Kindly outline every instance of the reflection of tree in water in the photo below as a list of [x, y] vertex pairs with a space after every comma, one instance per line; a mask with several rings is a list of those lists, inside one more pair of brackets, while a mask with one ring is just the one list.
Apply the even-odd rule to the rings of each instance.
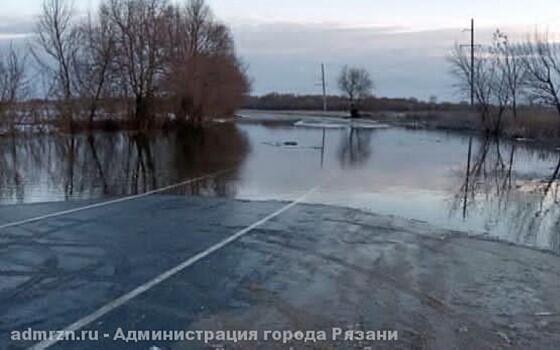
[[215, 127], [203, 129], [192, 128], [184, 129], [171, 135], [170, 140], [175, 151], [172, 160], [176, 178], [189, 178], [196, 177], [230, 168], [234, 171], [225, 176], [212, 177], [183, 186], [183, 193], [197, 195], [206, 194], [224, 196], [233, 196], [235, 190], [229, 183], [228, 179], [234, 178], [239, 167], [249, 152], [249, 142], [246, 136], [240, 132], [234, 124], [224, 124]]
[[248, 139], [233, 124], [226, 124], [204, 128], [153, 134], [129, 133], [104, 133], [85, 135], [70, 135], [19, 137], [1, 139], [0, 160], [0, 202], [22, 202], [34, 200], [57, 200], [75, 198], [96, 198], [104, 196], [116, 196], [140, 193], [195, 177], [230, 168], [229, 176], [219, 176], [191, 184], [172, 192], [189, 194], [232, 195], [233, 187], [227, 185], [227, 179], [233, 177], [249, 151]]
[[347, 136], [343, 137], [339, 150], [339, 158], [340, 162], [343, 167], [357, 167], [362, 165], [371, 157], [371, 141], [372, 131], [370, 130], [359, 128], [355, 128], [351, 127], [348, 132]]
[[[473, 145], [471, 138], [461, 187], [455, 196], [452, 206], [452, 212], [460, 212], [465, 220], [471, 217], [483, 217], [486, 231], [490, 231], [498, 227], [498, 235], [507, 235], [501, 238], [524, 244], [559, 250], [559, 233], [556, 226], [560, 220], [560, 209], [558, 205], [558, 178], [560, 171], [560, 159], [552, 153], [519, 146], [513, 143], [505, 143], [495, 139], [484, 139], [477, 142], [478, 146]], [[530, 169], [523, 171], [519, 170], [522, 165], [533, 164], [535, 158], [547, 165], [554, 164], [556, 169], [549, 176]]]
[[19, 201], [23, 200], [24, 195], [22, 178], [20, 166], [17, 142], [17, 137], [10, 137], [12, 138], [2, 140], [0, 152], [1, 152], [0, 161], [0, 178], [2, 179], [0, 195], [5, 196], [12, 197]]

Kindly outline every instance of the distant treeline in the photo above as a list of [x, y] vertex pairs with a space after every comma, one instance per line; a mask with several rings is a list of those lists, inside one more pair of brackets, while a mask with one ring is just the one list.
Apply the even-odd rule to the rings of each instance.
[[[469, 109], [469, 105], [465, 103], [437, 103], [433, 98], [431, 102], [420, 101], [414, 98], [396, 98], [374, 97], [367, 97], [359, 100], [359, 110], [367, 112], [394, 111], [399, 112], [432, 111], [463, 111]], [[323, 97], [319, 95], [303, 95], [272, 93], [261, 96], [251, 96], [247, 98], [243, 108], [250, 109], [275, 110], [323, 110]], [[347, 97], [332, 95], [327, 97], [327, 103], [329, 111], [345, 111], [349, 109], [349, 103]]]

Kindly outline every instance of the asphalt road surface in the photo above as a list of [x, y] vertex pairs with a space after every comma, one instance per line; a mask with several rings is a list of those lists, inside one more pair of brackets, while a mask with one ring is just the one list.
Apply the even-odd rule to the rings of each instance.
[[[331, 349], [393, 348], [398, 349], [467, 349], [514, 348], [557, 349], [560, 342], [560, 264], [553, 254], [438, 229], [423, 223], [336, 207], [280, 202], [254, 202], [215, 198], [154, 195], [135, 200], [73, 213], [0, 229], [0, 349], [21, 349], [36, 345], [38, 341], [12, 341], [13, 331], [38, 330], [62, 330], [79, 321], [82, 330], [100, 331], [99, 341], [61, 341], [48, 344], [53, 349]], [[326, 330], [398, 330], [398, 340], [390, 342], [347, 341], [340, 339], [314, 343], [265, 341], [228, 342], [222, 341], [201, 342], [173, 340], [130, 342], [113, 339], [118, 328], [127, 332], [131, 330], [259, 330]], [[93, 203], [69, 202], [61, 203], [0, 207], [0, 225]]]

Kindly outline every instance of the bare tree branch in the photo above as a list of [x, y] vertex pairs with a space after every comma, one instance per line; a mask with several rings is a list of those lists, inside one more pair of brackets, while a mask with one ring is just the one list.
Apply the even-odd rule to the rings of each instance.
[[352, 103], [359, 99], [371, 96], [374, 85], [369, 73], [364, 68], [351, 68], [344, 66], [339, 76], [338, 81], [339, 89], [348, 96], [350, 102]]

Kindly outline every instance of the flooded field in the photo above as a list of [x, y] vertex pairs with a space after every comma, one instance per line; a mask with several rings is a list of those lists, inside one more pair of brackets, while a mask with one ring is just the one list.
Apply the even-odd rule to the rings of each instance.
[[251, 118], [242, 118], [240, 122], [219, 124], [201, 131], [170, 132], [145, 135], [130, 133], [101, 133], [96, 135], [19, 137], [1, 139], [0, 170], [0, 203], [4, 205], [84, 199], [110, 198], [140, 193], [179, 182], [187, 178], [227, 170], [214, 178], [182, 187], [169, 193], [222, 197], [252, 200], [288, 200], [318, 185], [327, 175], [330, 179], [309, 201], [313, 203], [335, 205], [426, 222], [439, 227], [457, 230], [466, 234], [507, 241], [519, 245], [560, 252], [559, 226], [560, 212], [557, 204], [559, 157], [557, 152], [537, 148], [525, 143], [498, 142], [461, 134], [436, 131], [421, 131], [356, 124], [352, 128], [348, 122], [316, 118], [309, 122], [301, 122], [297, 115], [279, 121], [266, 114], [248, 113]]

